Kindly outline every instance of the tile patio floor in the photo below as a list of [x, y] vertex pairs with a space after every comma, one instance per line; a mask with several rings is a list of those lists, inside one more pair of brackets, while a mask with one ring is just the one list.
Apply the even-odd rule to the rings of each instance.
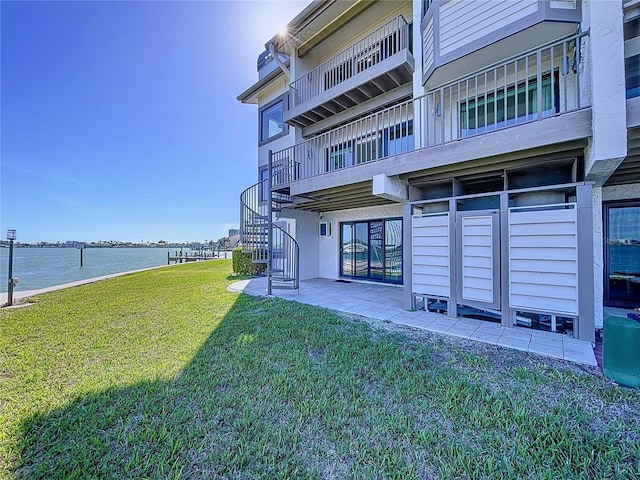
[[[504, 328], [497, 324], [479, 320], [462, 318], [454, 319], [442, 314], [423, 311], [407, 311], [403, 309], [403, 291], [401, 287], [386, 285], [355, 282], [345, 283], [327, 279], [313, 279], [301, 281], [299, 291], [274, 289], [273, 294], [282, 298], [343, 312], [351, 313], [413, 327], [432, 332], [437, 332], [555, 358], [562, 359], [582, 364], [597, 366], [592, 343], [576, 340], [566, 335], [529, 329], [520, 327]], [[264, 276], [253, 279], [236, 282], [228, 287], [229, 290], [255, 295], [266, 295], [267, 280]]]

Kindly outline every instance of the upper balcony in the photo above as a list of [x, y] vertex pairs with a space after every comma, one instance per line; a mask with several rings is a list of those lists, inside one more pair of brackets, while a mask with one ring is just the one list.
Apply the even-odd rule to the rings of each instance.
[[423, 2], [424, 14], [421, 25], [423, 49], [423, 82], [429, 88], [490, 64], [515, 54], [575, 33], [582, 17], [580, 0], [485, 0], [471, 1], [433, 0]]
[[591, 135], [590, 88], [582, 53], [590, 47], [588, 34], [580, 34], [554, 43], [491, 66], [458, 80], [429, 91], [424, 96], [394, 105], [273, 154], [273, 185], [275, 190], [290, 186], [291, 195], [303, 195], [311, 192], [370, 181], [374, 174], [401, 175], [421, 170], [446, 167], [468, 161], [526, 150], [530, 152], [550, 145], [583, 143]]
[[305, 74], [290, 85], [290, 108], [285, 114], [284, 121], [296, 127], [306, 127], [412, 81], [412, 76], [415, 64], [411, 53], [410, 26], [402, 16], [398, 16], [388, 23], [334, 57]]

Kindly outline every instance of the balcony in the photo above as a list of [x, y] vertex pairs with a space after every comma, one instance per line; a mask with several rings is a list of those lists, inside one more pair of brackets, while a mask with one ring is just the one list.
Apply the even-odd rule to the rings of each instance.
[[290, 85], [290, 109], [285, 113], [284, 120], [294, 126], [303, 128], [341, 112], [412, 81], [412, 76], [414, 69], [414, 60], [410, 51], [411, 45], [409, 39], [410, 26], [401, 15], [331, 59], [305, 74]]
[[[291, 188], [291, 194], [295, 195], [370, 181], [374, 174], [400, 175], [456, 163], [588, 138], [591, 132], [588, 75], [584, 74], [582, 52], [589, 47], [589, 34], [580, 34], [532, 51], [427, 92], [424, 96], [397, 104], [317, 136], [309, 140], [273, 154], [273, 184], [275, 189]], [[411, 154], [421, 148], [421, 153]]]
[[494, 0], [467, 2], [423, 2], [424, 16], [421, 25], [423, 48], [423, 81], [428, 88], [458, 77], [469, 71], [475, 70], [515, 54], [575, 33], [582, 19], [581, 4], [580, 0], [552, 0], [548, 1], [528, 0]]

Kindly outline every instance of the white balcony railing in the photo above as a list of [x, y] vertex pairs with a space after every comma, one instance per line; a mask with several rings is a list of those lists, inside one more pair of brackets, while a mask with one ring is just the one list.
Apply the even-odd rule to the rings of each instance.
[[397, 104], [315, 137], [309, 140], [273, 154], [273, 185], [277, 187], [298, 180], [368, 163], [414, 150], [418, 144], [421, 148], [439, 145], [582, 109], [590, 105], [589, 91], [583, 58], [589, 37], [586, 33], [571, 37], [504, 62], [432, 90], [420, 97]]
[[370, 68], [385, 59], [409, 47], [409, 26], [407, 22], [402, 16], [398, 16], [380, 28], [329, 60], [320, 65], [290, 84], [292, 108], [301, 104], [317, 96], [335, 86]]

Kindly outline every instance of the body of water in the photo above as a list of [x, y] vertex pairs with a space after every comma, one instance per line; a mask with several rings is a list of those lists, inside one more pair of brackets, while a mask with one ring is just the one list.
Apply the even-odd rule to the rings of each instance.
[[[14, 291], [33, 290], [110, 274], [166, 265], [168, 251], [173, 255], [180, 250], [165, 248], [85, 248], [83, 255], [83, 268], [80, 267], [80, 250], [73, 248], [14, 248], [13, 267], [13, 278], [19, 278], [19, 282]], [[9, 248], [0, 248], [0, 292], [7, 292], [8, 284], [8, 260]]]

